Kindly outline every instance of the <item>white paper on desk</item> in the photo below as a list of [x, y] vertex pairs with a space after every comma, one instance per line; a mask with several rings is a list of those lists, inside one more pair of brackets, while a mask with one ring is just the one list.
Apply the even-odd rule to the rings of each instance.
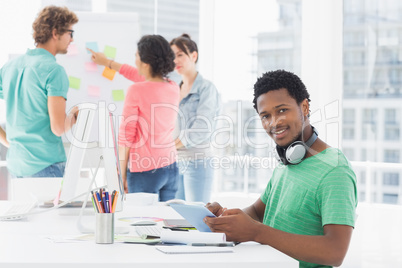
[[213, 247], [205, 246], [207, 247], [186, 246], [156, 246], [155, 248], [160, 251], [166, 254], [182, 254], [203, 253], [233, 253], [234, 249], [231, 247]]
[[53, 236], [45, 237], [55, 243], [73, 243], [85, 241], [89, 241], [94, 240], [94, 235], [92, 234], [84, 234], [86, 235], [68, 236]]
[[161, 241], [165, 243], [178, 243], [182, 244], [199, 243], [217, 243], [226, 242], [226, 237], [225, 233], [210, 233], [195, 231], [173, 231], [168, 229], [162, 231], [161, 236]]

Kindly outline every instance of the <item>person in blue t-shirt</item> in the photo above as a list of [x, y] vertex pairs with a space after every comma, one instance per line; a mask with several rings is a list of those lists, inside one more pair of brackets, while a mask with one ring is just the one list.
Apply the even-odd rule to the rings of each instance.
[[63, 67], [56, 63], [56, 54], [66, 54], [68, 46], [73, 40], [73, 27], [78, 21], [76, 14], [64, 7], [48, 6], [41, 10], [33, 24], [33, 37], [35, 41], [36, 49], [30, 49], [23, 55], [5, 64], [0, 71], [0, 98], [5, 100], [6, 106], [6, 132], [0, 128], [0, 142], [8, 147], [7, 158], [7, 167], [12, 176], [17, 177], [63, 177], [66, 157], [62, 141], [60, 136], [67, 131], [75, 124], [79, 109], [75, 107], [66, 115], [66, 101], [69, 82], [67, 75]]

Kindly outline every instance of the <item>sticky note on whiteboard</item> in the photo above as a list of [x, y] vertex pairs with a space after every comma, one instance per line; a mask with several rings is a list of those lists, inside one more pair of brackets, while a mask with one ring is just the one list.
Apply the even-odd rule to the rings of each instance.
[[124, 90], [112, 90], [112, 96], [114, 101], [124, 101], [125, 96], [124, 95]]
[[115, 58], [117, 49], [113, 47], [109, 46], [105, 46], [104, 51], [105, 56], [109, 58], [113, 58], [113, 59]]
[[88, 95], [94, 97], [100, 97], [100, 88], [99, 86], [89, 85], [88, 88]]
[[[98, 46], [97, 42], [87, 42], [86, 44], [86, 48], [88, 48], [94, 51], [95, 52], [99, 52]], [[86, 50], [88, 54], [92, 53], [88, 50]]]
[[108, 79], [111, 80], [113, 80], [115, 75], [116, 71], [111, 69], [107, 67], [106, 66], [102, 74], [102, 76], [103, 76]]
[[67, 55], [77, 55], [78, 53], [78, 49], [76, 45], [74, 44], [70, 44], [68, 47], [67, 51]]
[[86, 62], [85, 65], [85, 70], [89, 72], [94, 72], [98, 70], [97, 64], [96, 64], [93, 62]]
[[69, 76], [69, 88], [77, 89], [81, 89], [80, 88], [81, 79], [75, 77]]

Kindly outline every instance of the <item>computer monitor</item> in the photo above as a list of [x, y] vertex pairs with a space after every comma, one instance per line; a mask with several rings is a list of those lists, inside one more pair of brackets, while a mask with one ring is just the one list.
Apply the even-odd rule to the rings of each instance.
[[109, 192], [115, 190], [119, 192], [119, 196], [118, 201], [116, 207], [116, 211], [121, 211], [123, 203], [124, 197], [124, 187], [121, 175], [121, 171], [119, 158], [117, 138], [116, 130], [114, 121], [115, 119], [112, 113], [105, 107], [105, 103], [100, 103], [98, 111], [99, 117], [99, 147], [101, 148], [104, 166], [105, 170], [105, 174], [107, 185]]
[[[77, 188], [80, 178], [80, 173], [83, 163], [85, 152], [95, 147], [99, 147], [103, 161], [105, 180], [107, 189], [111, 192], [115, 190], [119, 192], [118, 202], [116, 206], [116, 211], [121, 211], [124, 198], [124, 189], [122, 181], [118, 153], [118, 147], [116, 139], [116, 134], [113, 115], [105, 108], [105, 103], [101, 103], [97, 104], [81, 104], [79, 108], [79, 114], [76, 123], [71, 132], [70, 138], [67, 137], [71, 144], [67, 158], [65, 173], [61, 185], [59, 194], [55, 201], [55, 204], [61, 201], [66, 201], [74, 198], [77, 194]], [[88, 141], [92, 130], [95, 114], [98, 114], [99, 126], [99, 142]]]

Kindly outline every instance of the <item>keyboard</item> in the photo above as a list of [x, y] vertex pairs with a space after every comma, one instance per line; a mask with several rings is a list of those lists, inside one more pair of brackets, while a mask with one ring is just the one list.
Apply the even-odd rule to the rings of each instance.
[[26, 214], [30, 212], [31, 210], [37, 206], [37, 202], [35, 201], [0, 201], [0, 220], [17, 220], [26, 217]]
[[138, 234], [142, 239], [153, 238], [160, 238], [163, 228], [159, 226], [136, 226], [136, 231]]

